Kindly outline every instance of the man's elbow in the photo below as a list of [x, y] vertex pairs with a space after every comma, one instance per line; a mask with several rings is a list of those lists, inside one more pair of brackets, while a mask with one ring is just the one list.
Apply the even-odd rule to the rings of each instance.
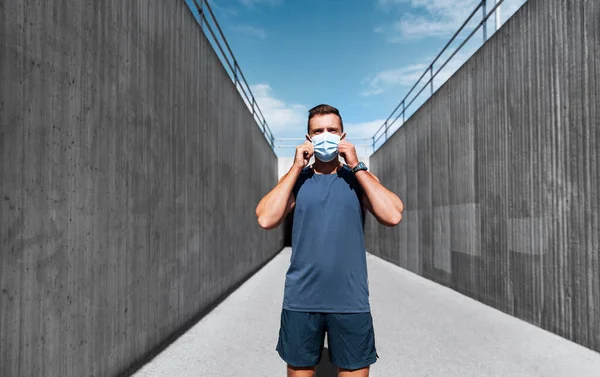
[[402, 202], [400, 200], [399, 207], [395, 210], [391, 220], [392, 226], [396, 226], [399, 225], [402, 220], [402, 214], [404, 210], [404, 206]]
[[399, 212], [382, 222], [382, 224], [388, 227], [394, 227], [398, 225], [399, 225], [402, 220], [402, 214]]
[[260, 227], [266, 230], [270, 230], [275, 228], [279, 225], [278, 223], [273, 221], [270, 219], [263, 216], [259, 216], [257, 220]]

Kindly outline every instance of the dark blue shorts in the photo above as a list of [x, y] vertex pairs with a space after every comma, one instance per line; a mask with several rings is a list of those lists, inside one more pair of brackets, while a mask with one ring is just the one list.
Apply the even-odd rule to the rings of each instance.
[[352, 370], [364, 368], [376, 362], [378, 356], [376, 352], [374, 331], [371, 313], [320, 313], [291, 311], [283, 309], [281, 316], [281, 324], [278, 342], [276, 349], [283, 360], [288, 364], [294, 367], [312, 367], [319, 364], [324, 345], [325, 332], [327, 333], [329, 356], [332, 363], [341, 368]]

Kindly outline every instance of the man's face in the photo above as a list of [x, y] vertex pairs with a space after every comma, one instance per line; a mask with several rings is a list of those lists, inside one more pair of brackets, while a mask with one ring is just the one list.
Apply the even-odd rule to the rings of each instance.
[[327, 132], [338, 135], [342, 138], [346, 135], [342, 132], [342, 128], [340, 120], [338, 116], [334, 114], [326, 114], [324, 115], [319, 115], [315, 116], [310, 120], [309, 125], [309, 133], [307, 136], [310, 138], [321, 134]]

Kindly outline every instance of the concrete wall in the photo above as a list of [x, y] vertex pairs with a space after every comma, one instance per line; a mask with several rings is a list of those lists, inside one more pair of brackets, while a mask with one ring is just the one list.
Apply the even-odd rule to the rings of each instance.
[[277, 160], [209, 44], [183, 1], [142, 0], [132, 1], [19, 0], [0, 3], [0, 375], [4, 377], [45, 376], [113, 376], [123, 373], [201, 316], [213, 303], [281, 250], [284, 230], [265, 232], [257, 225], [254, 210], [259, 200], [277, 182]]
[[600, 2], [593, 0], [531, 0], [490, 40], [384, 145], [371, 158], [372, 168], [386, 186], [400, 195], [406, 206], [403, 221], [397, 228], [384, 228], [369, 217], [367, 228], [368, 251], [510, 314], [600, 352], [600, 228], [599, 224], [600, 184]]

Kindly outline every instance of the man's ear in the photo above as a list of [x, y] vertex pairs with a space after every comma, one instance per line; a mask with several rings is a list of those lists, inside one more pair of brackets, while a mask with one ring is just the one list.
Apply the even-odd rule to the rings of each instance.
[[312, 142], [312, 141], [307, 133], [305, 136], [307, 141]]
[[343, 132], [341, 137], [340, 140], [344, 140], [346, 136], [346, 134], [347, 133]]

